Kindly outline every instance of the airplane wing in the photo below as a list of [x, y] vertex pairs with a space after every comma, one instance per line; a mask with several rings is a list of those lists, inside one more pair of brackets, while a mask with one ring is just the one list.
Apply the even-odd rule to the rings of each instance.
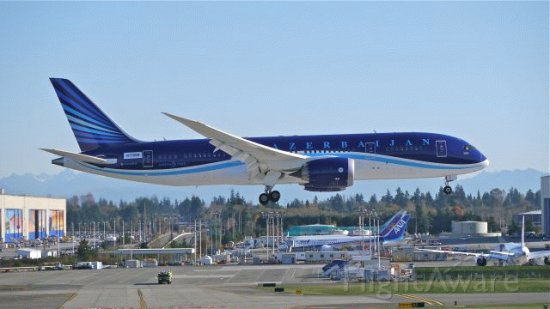
[[309, 157], [284, 151], [256, 143], [209, 126], [200, 122], [181, 117], [168, 113], [163, 113], [167, 116], [181, 123], [207, 138], [211, 139], [210, 143], [216, 147], [216, 151], [220, 149], [246, 164], [251, 174], [251, 176], [263, 180], [266, 185], [274, 185], [284, 172], [293, 172], [297, 170], [304, 164]]
[[538, 251], [530, 252], [528, 258], [531, 259], [536, 259], [541, 258], [550, 257], [550, 250], [544, 250], [542, 251]]
[[70, 152], [62, 150], [54, 149], [41, 148], [41, 150], [57, 155], [64, 157], [67, 157], [73, 160], [78, 161], [91, 163], [96, 164], [111, 164], [112, 162], [108, 160], [101, 158], [93, 156], [75, 153]]
[[471, 256], [475, 256], [476, 258], [480, 256], [488, 257], [489, 255], [490, 254], [477, 253], [469, 252], [453, 251], [443, 250], [427, 249], [415, 248], [416, 250], [428, 252], [441, 253], [446, 253], [450, 255], [456, 255]]

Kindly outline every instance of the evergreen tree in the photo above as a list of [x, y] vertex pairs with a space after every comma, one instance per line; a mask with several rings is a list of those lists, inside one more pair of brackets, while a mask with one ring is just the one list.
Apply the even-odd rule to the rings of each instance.
[[88, 261], [92, 260], [95, 256], [95, 250], [92, 249], [86, 239], [82, 239], [79, 244], [77, 251], [77, 256], [80, 261]]

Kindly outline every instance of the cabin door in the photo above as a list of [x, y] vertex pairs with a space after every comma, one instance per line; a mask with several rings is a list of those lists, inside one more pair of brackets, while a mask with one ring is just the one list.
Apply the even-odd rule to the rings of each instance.
[[151, 150], [147, 150], [143, 151], [143, 167], [146, 168], [152, 168], [153, 166], [153, 151]]
[[447, 157], [447, 149], [446, 140], [437, 140], [436, 143], [436, 153], [437, 157]]

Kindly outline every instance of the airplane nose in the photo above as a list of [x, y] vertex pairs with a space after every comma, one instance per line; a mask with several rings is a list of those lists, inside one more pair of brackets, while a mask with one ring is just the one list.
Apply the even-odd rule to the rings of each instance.
[[481, 169], [484, 169], [489, 166], [490, 162], [490, 161], [485, 155], [480, 152], [479, 154], [480, 156], [479, 162], [481, 165]]

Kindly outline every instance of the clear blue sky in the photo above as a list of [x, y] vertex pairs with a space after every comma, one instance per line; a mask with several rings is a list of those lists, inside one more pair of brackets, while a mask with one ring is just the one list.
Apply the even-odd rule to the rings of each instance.
[[62, 169], [50, 164], [52, 156], [37, 149], [44, 146], [76, 151], [78, 147], [48, 79], [53, 76], [69, 78], [129, 133], [142, 140], [196, 138], [196, 134], [160, 113], [164, 111], [196, 119], [241, 136], [402, 131], [425, 131], [445, 133], [464, 138], [482, 150], [491, 160], [490, 170], [534, 168], [548, 172], [549, 158], [549, 61], [548, 2], [456, 2], [248, 3], [126, 3], [30, 3], [0, 2], [0, 177], [16, 173], [58, 173]]

